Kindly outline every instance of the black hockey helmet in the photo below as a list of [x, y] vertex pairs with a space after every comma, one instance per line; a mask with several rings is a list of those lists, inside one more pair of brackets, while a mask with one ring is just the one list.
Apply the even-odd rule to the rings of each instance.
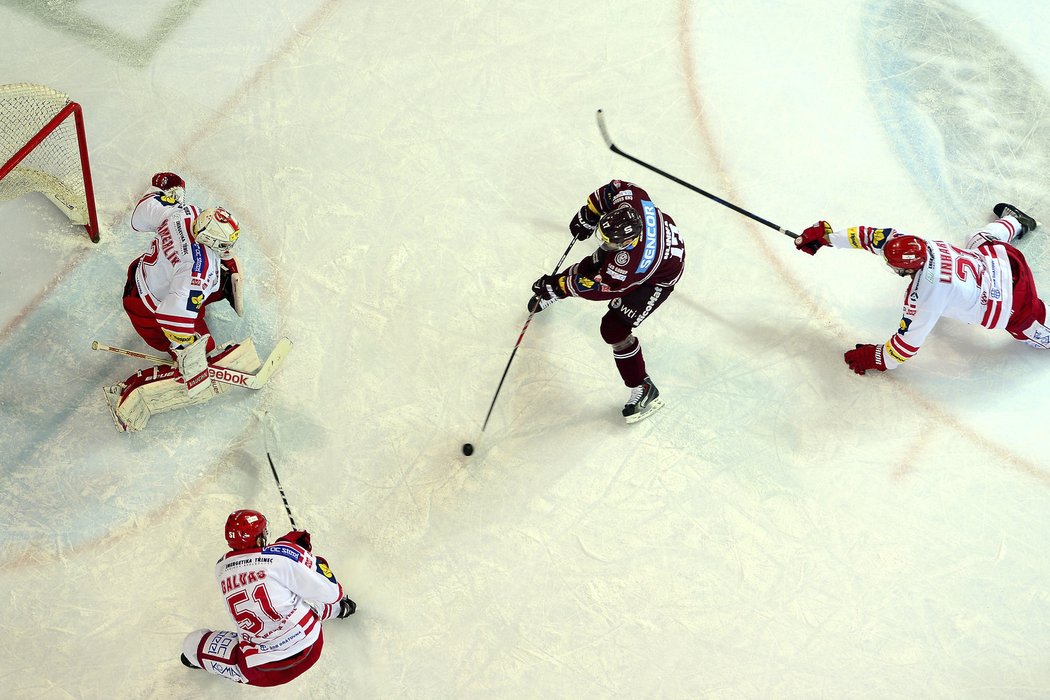
[[602, 216], [598, 223], [597, 234], [601, 242], [601, 247], [606, 250], [622, 250], [632, 248], [638, 243], [644, 230], [644, 223], [641, 216], [628, 204], [623, 204]]

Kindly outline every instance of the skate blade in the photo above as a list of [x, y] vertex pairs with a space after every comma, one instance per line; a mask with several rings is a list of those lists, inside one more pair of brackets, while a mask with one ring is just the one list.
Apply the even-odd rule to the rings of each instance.
[[636, 423], [648, 417], [664, 406], [664, 402], [659, 398], [653, 400], [643, 412], [626, 417], [626, 423], [631, 424]]

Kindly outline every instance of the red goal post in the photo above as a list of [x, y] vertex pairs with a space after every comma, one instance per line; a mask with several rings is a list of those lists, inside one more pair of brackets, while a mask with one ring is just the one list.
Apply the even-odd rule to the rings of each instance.
[[83, 225], [92, 241], [98, 243], [99, 233], [81, 106], [65, 95], [47, 87], [28, 83], [0, 85], [0, 162], [0, 203], [30, 192], [39, 192], [45, 195], [75, 224]]

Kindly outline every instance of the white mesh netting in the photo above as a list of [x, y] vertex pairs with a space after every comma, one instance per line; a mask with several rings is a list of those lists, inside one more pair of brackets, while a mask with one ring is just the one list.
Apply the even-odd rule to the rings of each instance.
[[[73, 116], [70, 115], [23, 159], [17, 167], [0, 181], [0, 203], [30, 192], [43, 192], [73, 223], [87, 224], [89, 220], [79, 149]], [[66, 106], [70, 101], [66, 95], [46, 87], [27, 83], [0, 85], [0, 166], [6, 163]]]

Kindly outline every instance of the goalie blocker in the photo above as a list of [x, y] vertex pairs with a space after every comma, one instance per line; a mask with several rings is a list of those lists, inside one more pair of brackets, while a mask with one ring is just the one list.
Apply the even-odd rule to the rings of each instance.
[[[291, 346], [290, 340], [283, 338], [265, 362], [260, 360], [252, 339], [248, 338], [240, 343], [230, 343], [216, 350], [204, 363], [203, 368], [191, 360], [192, 371], [188, 382], [180, 371], [179, 364], [161, 364], [138, 371], [127, 380], [102, 388], [117, 429], [122, 432], [142, 430], [153, 415], [204, 402], [225, 391], [232, 385], [253, 389], [261, 388], [281, 363]], [[203, 338], [189, 347], [206, 347]], [[98, 349], [118, 350], [101, 345]]]

